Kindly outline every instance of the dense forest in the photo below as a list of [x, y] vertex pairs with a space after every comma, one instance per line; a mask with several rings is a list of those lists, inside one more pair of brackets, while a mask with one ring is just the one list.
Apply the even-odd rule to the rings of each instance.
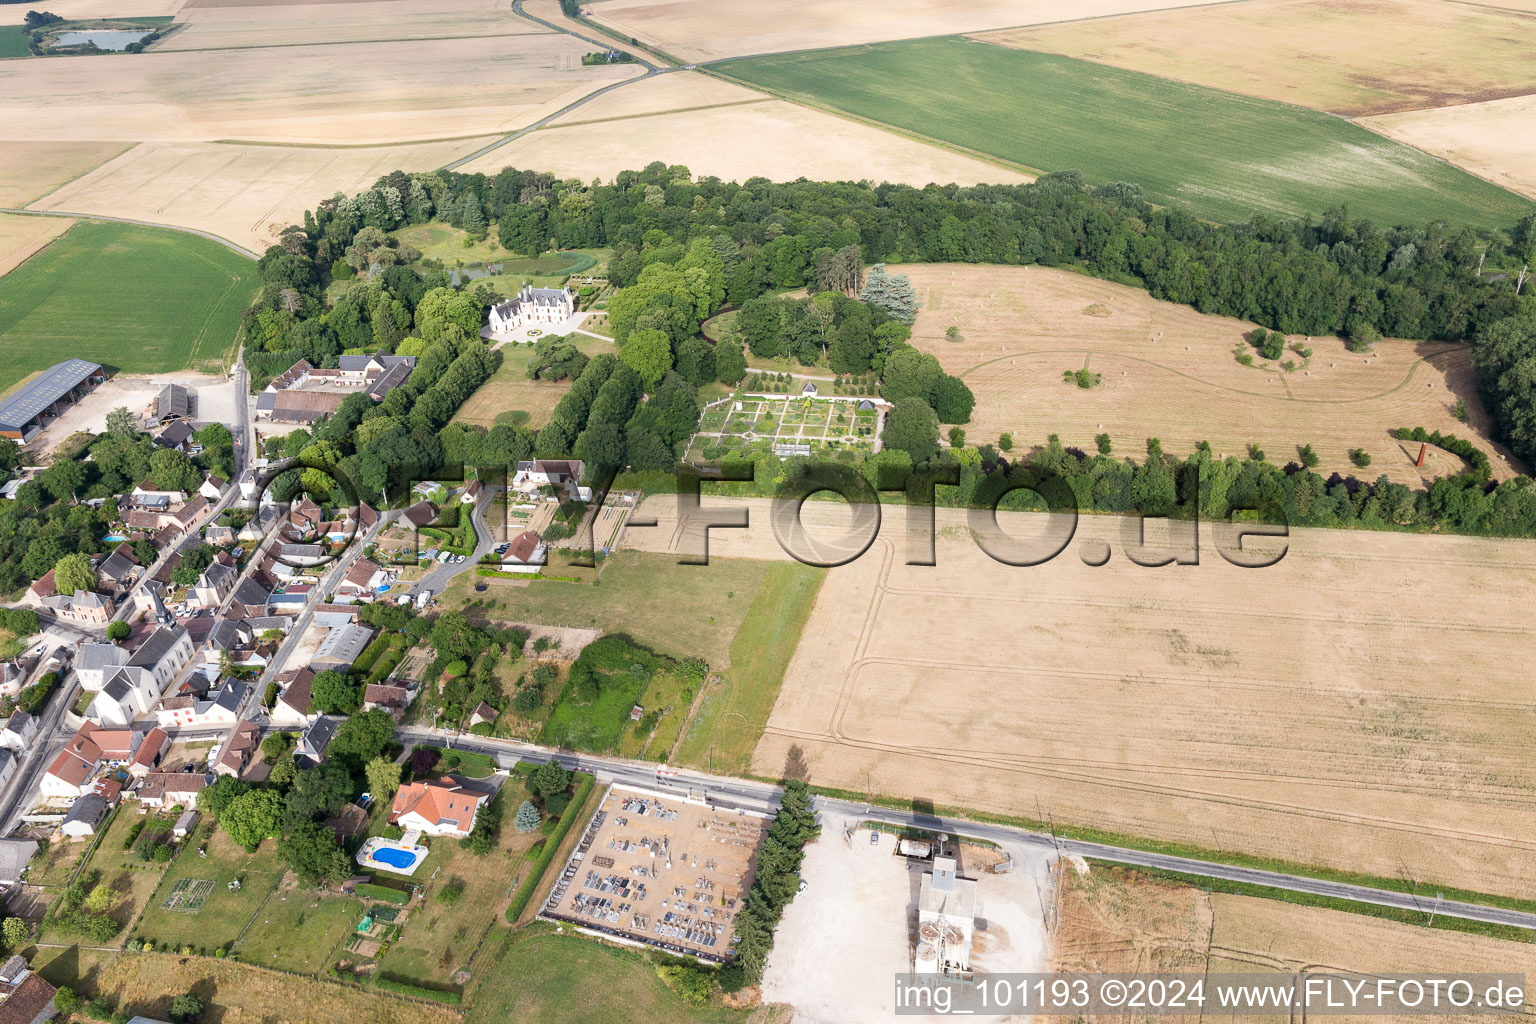
[[[302, 356], [329, 365], [342, 352], [381, 349], [417, 355], [421, 362], [406, 386], [377, 407], [349, 406], [313, 433], [300, 431], [277, 446], [284, 455], [308, 451], [345, 471], [366, 497], [381, 497], [393, 476], [448, 462], [501, 465], [532, 455], [583, 457], [594, 474], [669, 470], [698, 418], [697, 387], [713, 379], [734, 385], [745, 375], [746, 354], [738, 342], [711, 343], [699, 328], [715, 311], [739, 305], [738, 332], [753, 356], [826, 363], [839, 373], [876, 373], [882, 395], [896, 404], [887, 425], [889, 459], [959, 461], [961, 471], [1018, 473], [1045, 466], [1076, 481], [1086, 507], [1117, 511], [1154, 505], [1174, 462], [1158, 449], [1141, 461], [1044, 449], [1020, 460], [991, 449], [943, 450], [938, 425], [966, 423], [974, 400], [963, 384], [906, 344], [917, 303], [904, 279], [884, 273], [884, 262], [953, 261], [1060, 266], [1147, 288], [1155, 297], [1257, 322], [1284, 333], [1341, 334], [1363, 350], [1387, 337], [1468, 340], [1497, 430], [1523, 460], [1536, 460], [1536, 299], [1520, 292], [1519, 269], [1536, 257], [1536, 212], [1494, 236], [1441, 223], [1383, 228], [1336, 210], [1318, 221], [1278, 221], [1260, 215], [1243, 224], [1217, 225], [1144, 202], [1134, 185], [1087, 187], [1075, 173], [1050, 174], [1029, 185], [923, 188], [845, 183], [692, 180], [686, 170], [657, 163], [603, 186], [509, 168], [496, 175], [394, 172], [360, 195], [325, 200], [260, 260], [265, 289], [247, 318], [255, 387]], [[496, 365], [476, 334], [487, 306], [503, 297], [489, 288], [453, 289], [443, 268], [388, 235], [394, 228], [440, 220], [529, 256], [554, 249], [611, 247], [608, 278], [619, 290], [607, 304], [617, 353], [582, 362], [551, 338], [539, 371], [575, 381], [542, 431], [501, 424], [489, 431], [446, 421]], [[1267, 492], [1298, 521], [1522, 533], [1536, 529], [1525, 480], [1497, 488], [1474, 470], [1417, 494], [1388, 483], [1318, 477], [1307, 465], [1228, 459], [1238, 492]], [[796, 470], [775, 461], [755, 467], [762, 488]], [[324, 288], [342, 282], [328, 309]], [[778, 294], [805, 287], [807, 299]]]

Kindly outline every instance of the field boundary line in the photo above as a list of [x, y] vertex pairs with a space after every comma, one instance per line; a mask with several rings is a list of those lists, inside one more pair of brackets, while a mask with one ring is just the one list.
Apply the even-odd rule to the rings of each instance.
[[27, 201], [25, 205], [30, 206], [43, 200], [54, 194], [70, 184], [103, 167], [121, 157], [128, 152], [143, 144], [142, 142], [130, 142], [111, 156], [55, 185], [40, 195]]
[[206, 144], [214, 145], [329, 150], [353, 150], [432, 145], [489, 138], [500, 138], [501, 132], [480, 132], [469, 135], [390, 142], [338, 144], [302, 142], [286, 142], [266, 140], [247, 140], [232, 138], [208, 140]]
[[195, 235], [218, 243], [241, 255], [253, 260], [260, 259], [258, 254], [226, 238], [200, 229], [108, 215], [63, 211], [50, 211], [10, 208], [0, 208], [0, 213], [4, 213], [33, 216], [60, 217], [82, 220], [102, 221], [169, 230]]
[[549, 125], [540, 130], [555, 130], [588, 125], [630, 121], [673, 114], [776, 102], [783, 102], [776, 97], [766, 95], [760, 98], [678, 108], [568, 122]]

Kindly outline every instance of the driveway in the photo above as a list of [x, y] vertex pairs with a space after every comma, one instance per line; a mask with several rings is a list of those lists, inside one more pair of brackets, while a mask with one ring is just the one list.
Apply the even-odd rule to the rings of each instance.
[[424, 577], [414, 584], [411, 593], [418, 593], [424, 590], [430, 590], [434, 596], [441, 594], [454, 577], [477, 566], [484, 555], [490, 553], [498, 543], [484, 518], [484, 513], [495, 494], [491, 489], [487, 488], [475, 505], [472, 514], [472, 522], [476, 533], [477, 543], [473, 553], [460, 562], [439, 563], [433, 566]]

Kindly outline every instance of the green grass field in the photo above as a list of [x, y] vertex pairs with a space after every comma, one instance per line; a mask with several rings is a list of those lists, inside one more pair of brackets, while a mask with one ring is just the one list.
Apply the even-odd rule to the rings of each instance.
[[212, 241], [180, 232], [105, 222], [81, 222], [0, 280], [0, 389], [8, 389], [32, 372], [73, 356], [93, 360], [113, 371], [144, 373], [213, 367], [232, 354], [242, 316], [258, 290], [256, 264]]
[[[177, 855], [150, 901], [137, 927], [138, 937], [151, 940], [161, 949], [190, 945], [211, 951], [235, 939], [277, 883], [284, 870], [276, 856], [274, 841], [265, 841], [255, 854], [247, 854], [221, 830], [198, 833], [206, 838], [206, 858], [197, 854], [198, 839], [188, 841]], [[177, 878], [201, 879], [214, 883], [203, 906], [196, 912], [167, 910], [163, 905]], [[238, 877], [242, 888], [230, 891], [227, 884]]]
[[311, 890], [300, 888], [276, 893], [267, 901], [241, 940], [237, 950], [243, 962], [306, 974], [317, 974], [333, 962], [332, 954], [353, 931], [363, 914], [364, 902], [347, 896], [320, 896]]
[[0, 25], [0, 58], [26, 57], [29, 53], [28, 47], [29, 36], [24, 25]]
[[726, 1009], [716, 997], [706, 1007], [693, 1008], [664, 986], [647, 954], [556, 931], [543, 923], [515, 931], [474, 990], [471, 1006], [465, 1018], [467, 1024], [524, 1020], [550, 1024], [696, 1024], [746, 1021], [752, 1011]]
[[1140, 184], [1152, 201], [1181, 206], [1213, 221], [1246, 220], [1251, 214], [1314, 215], [1346, 202], [1352, 214], [1388, 225], [1439, 218], [1480, 227], [1508, 227], [1529, 208], [1530, 202], [1425, 154], [1328, 114], [1077, 60], [949, 37], [720, 62], [711, 69], [747, 83], [1041, 171], [1079, 170], [1089, 182], [1127, 181]]
[[730, 661], [717, 688], [707, 692], [678, 754], [677, 763], [728, 773], [745, 772], [777, 697], [787, 665], [810, 614], [826, 570], [794, 562], [770, 563], [743, 623], [730, 648]]

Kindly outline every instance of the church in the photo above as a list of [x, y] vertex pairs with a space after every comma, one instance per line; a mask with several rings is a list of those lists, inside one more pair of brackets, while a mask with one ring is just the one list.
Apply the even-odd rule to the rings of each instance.
[[534, 288], [526, 284], [516, 297], [492, 307], [489, 313], [489, 326], [494, 335], [522, 328], [563, 323], [574, 314], [574, 298], [568, 288], [552, 289]]

